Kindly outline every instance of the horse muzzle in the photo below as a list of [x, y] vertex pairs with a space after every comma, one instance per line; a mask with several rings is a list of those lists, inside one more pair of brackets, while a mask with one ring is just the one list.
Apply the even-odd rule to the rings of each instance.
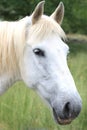
[[64, 103], [66, 104], [60, 107], [53, 107], [52, 110], [53, 108], [53, 113], [55, 121], [59, 124], [62, 125], [66, 125], [71, 123], [72, 121], [73, 120], [78, 116], [80, 112], [82, 107], [82, 103], [80, 102], [77, 104], [70, 102], [66, 102], [68, 103]]
[[58, 114], [56, 112], [54, 108], [53, 111], [54, 118], [56, 122], [57, 123], [61, 125], [66, 125], [71, 123], [73, 119], [69, 118], [70, 119], [64, 119], [56, 115]]

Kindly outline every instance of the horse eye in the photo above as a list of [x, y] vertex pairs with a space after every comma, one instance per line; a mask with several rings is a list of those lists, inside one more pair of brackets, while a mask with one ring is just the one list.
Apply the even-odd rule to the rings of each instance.
[[35, 55], [41, 56], [45, 56], [44, 51], [38, 48], [36, 48], [32, 51], [36, 54]]

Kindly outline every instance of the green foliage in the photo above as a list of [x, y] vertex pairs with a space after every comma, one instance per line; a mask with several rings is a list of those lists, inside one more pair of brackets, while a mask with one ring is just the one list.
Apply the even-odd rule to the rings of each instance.
[[[65, 16], [63, 24], [63, 29], [64, 27], [65, 32], [70, 33], [82, 33], [87, 34], [87, 0], [78, 0], [72, 1], [74, 0], [62, 0], [64, 4], [65, 8]], [[14, 0], [0, 0], [0, 18], [7, 20], [16, 20], [21, 18], [27, 15], [30, 15], [39, 1], [42, 1], [40, 0], [16, 0], [18, 1]], [[45, 13], [49, 15], [54, 11], [58, 4], [59, 4], [60, 0], [47, 0], [45, 6]]]
[[25, 86], [22, 82], [17, 83], [3, 95], [0, 98], [0, 130], [87, 130], [87, 50], [87, 43], [85, 44], [78, 44], [74, 43], [76, 44], [69, 44], [71, 53], [69, 54], [68, 61], [69, 67], [73, 75], [74, 79], [76, 83], [77, 88], [82, 98], [83, 104], [82, 110], [78, 118], [73, 121], [70, 125], [64, 126], [60, 126], [55, 123], [53, 119], [50, 111], [47, 107], [39, 97], [34, 91], [27, 88]]

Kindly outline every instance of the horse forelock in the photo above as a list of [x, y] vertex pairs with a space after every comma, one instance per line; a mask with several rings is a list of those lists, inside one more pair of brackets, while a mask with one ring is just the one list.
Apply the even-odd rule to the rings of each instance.
[[32, 25], [29, 31], [28, 38], [31, 43], [33, 43], [35, 41], [36, 43], [36, 39], [38, 41], [39, 39], [39, 41], [45, 38], [49, 37], [53, 35], [53, 32], [56, 36], [57, 35], [64, 40], [66, 39], [66, 36], [64, 32], [58, 23], [51, 18], [47, 16], [42, 16], [42, 17], [36, 24]]

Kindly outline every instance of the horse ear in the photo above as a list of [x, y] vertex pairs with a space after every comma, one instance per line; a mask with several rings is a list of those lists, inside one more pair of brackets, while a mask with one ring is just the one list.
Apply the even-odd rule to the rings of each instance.
[[45, 1], [43, 1], [39, 2], [39, 3], [36, 7], [32, 15], [32, 24], [35, 24], [41, 17], [44, 11], [44, 5]]
[[55, 21], [61, 25], [62, 23], [62, 22], [64, 15], [64, 7], [63, 2], [60, 2], [58, 6], [55, 11], [54, 11], [50, 17], [54, 19]]

